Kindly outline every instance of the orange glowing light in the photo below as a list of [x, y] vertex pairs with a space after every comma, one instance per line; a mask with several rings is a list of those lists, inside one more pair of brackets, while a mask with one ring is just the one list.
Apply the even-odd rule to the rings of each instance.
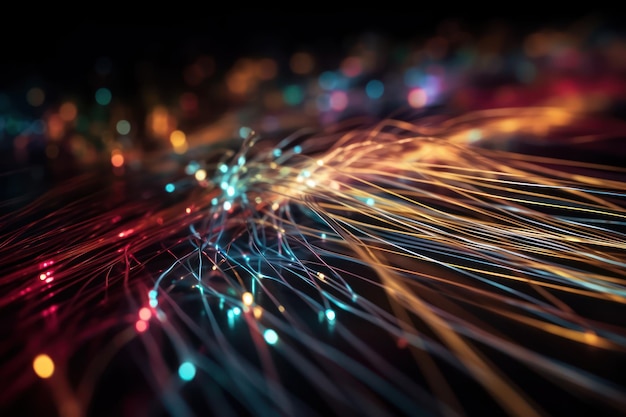
[[46, 354], [40, 354], [34, 358], [33, 363], [33, 367], [34, 371], [40, 378], [45, 379], [49, 378], [54, 374], [55, 366], [53, 360]]
[[154, 136], [160, 138], [167, 138], [168, 134], [174, 129], [176, 123], [174, 117], [170, 115], [170, 114], [166, 108], [162, 106], [156, 106], [148, 116], [146, 121], [146, 125]]
[[55, 114], [50, 115], [47, 121], [47, 133], [51, 140], [57, 140], [61, 138], [65, 132], [64, 120], [60, 115], [55, 113]]
[[244, 73], [240, 72], [235, 72], [228, 75], [226, 81], [227, 85], [230, 91], [235, 94], [245, 94], [248, 90], [250, 86], [249, 79]]
[[124, 156], [120, 153], [118, 153], [114, 152], [111, 157], [111, 163], [114, 167], [118, 168], [124, 165]]
[[182, 144], [182, 145], [174, 147], [174, 152], [178, 154], [183, 154], [188, 150], [188, 146], [187, 142], [186, 142]]
[[181, 147], [185, 145], [186, 143], [186, 137], [185, 133], [179, 130], [174, 130], [170, 135], [170, 141], [173, 147]]
[[503, 132], [512, 132], [516, 131], [519, 127], [519, 121], [515, 119], [506, 119], [501, 122], [500, 123], [500, 127]]
[[599, 341], [598, 335], [590, 331], [587, 331], [584, 336], [584, 339], [588, 344], [593, 345], [597, 344]]
[[149, 321], [152, 316], [152, 312], [149, 308], [145, 307], [144, 307], [140, 309], [138, 314], [140, 319], [144, 321]]
[[77, 114], [77, 108], [75, 104], [71, 102], [64, 102], [59, 108], [59, 115], [64, 121], [68, 122], [72, 121], [76, 118]]
[[242, 302], [243, 300], [244, 305], [249, 306], [254, 302], [254, 298], [252, 293], [248, 292], [245, 292], [242, 297]]

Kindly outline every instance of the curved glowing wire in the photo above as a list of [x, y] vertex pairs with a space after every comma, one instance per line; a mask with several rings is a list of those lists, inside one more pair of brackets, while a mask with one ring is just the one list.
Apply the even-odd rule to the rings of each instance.
[[[612, 412], [626, 412], [625, 386], [587, 368], [588, 362], [554, 354], [556, 349], [600, 352], [624, 360], [626, 336], [621, 320], [603, 311], [623, 313], [626, 296], [626, 169], [507, 150], [515, 141], [557, 147], [559, 132], [584, 117], [554, 108], [499, 109], [433, 122], [386, 120], [378, 124], [289, 137], [276, 143], [252, 135], [235, 150], [213, 145], [193, 166], [209, 175], [182, 175], [165, 191], [146, 191], [144, 198], [115, 201], [115, 187], [70, 203], [55, 203], [72, 188], [58, 190], [16, 217], [25, 221], [51, 203], [50, 214], [16, 227], [4, 236], [0, 249], [7, 273], [0, 280], [0, 306], [16, 315], [18, 332], [29, 332], [24, 353], [16, 356], [6, 373], [18, 381], [12, 395], [32, 384], [36, 375], [24, 373], [25, 363], [47, 346], [56, 362], [56, 382], [51, 385], [59, 409], [76, 416], [90, 415], [106, 368], [131, 344], [140, 352], [134, 363], [170, 415], [193, 416], [199, 407], [225, 415], [347, 415], [465, 415], [480, 411], [463, 390], [482, 396], [486, 408], [517, 416], [539, 416], [555, 412], [532, 387], [517, 379], [516, 369], [565, 396], [581, 397]], [[593, 143], [624, 134], [620, 130], [568, 141]], [[90, 358], [77, 383], [69, 375], [84, 354]], [[185, 393], [191, 388], [197, 393], [192, 400]]]

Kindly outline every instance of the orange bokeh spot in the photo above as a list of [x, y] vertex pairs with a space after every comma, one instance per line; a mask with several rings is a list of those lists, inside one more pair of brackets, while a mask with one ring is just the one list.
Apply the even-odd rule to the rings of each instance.
[[60, 106], [59, 110], [59, 114], [62, 119], [67, 122], [73, 121], [76, 118], [77, 114], [77, 108], [75, 104], [71, 102], [65, 102]]
[[144, 307], [139, 310], [139, 317], [141, 320], [148, 321], [152, 316], [152, 312], [149, 308], [145, 307]]
[[116, 153], [111, 156], [111, 163], [114, 167], [118, 168], [124, 165], [124, 157], [122, 154]]
[[52, 376], [55, 368], [53, 360], [46, 354], [37, 355], [33, 361], [33, 368], [38, 377], [45, 379]]

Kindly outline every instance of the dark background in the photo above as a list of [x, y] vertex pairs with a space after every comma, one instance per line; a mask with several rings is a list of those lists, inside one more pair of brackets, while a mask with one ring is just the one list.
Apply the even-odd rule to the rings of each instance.
[[[49, 15], [39, 9], [37, 15], [6, 14], [5, 19], [16, 16], [17, 22], [2, 25], [0, 32], [3, 42], [0, 58], [0, 88], [10, 88], [30, 79], [37, 78], [72, 89], [81, 88], [86, 73], [92, 70], [95, 60], [105, 55], [116, 62], [118, 76], [129, 78], [137, 61], [148, 60], [164, 75], [179, 73], [179, 69], [200, 52], [210, 53], [226, 64], [237, 57], [251, 54], [288, 53], [299, 47], [309, 47], [328, 54], [336, 53], [351, 36], [369, 32], [378, 33], [398, 41], [434, 35], [443, 21], [457, 20], [470, 32], [484, 31], [495, 25], [505, 26], [513, 32], [522, 33], [547, 26], [558, 29], [584, 18], [599, 19], [606, 25], [618, 30], [623, 27], [623, 14], [616, 10], [591, 6], [577, 8], [570, 4], [556, 8], [535, 9], [530, 5], [511, 5], [498, 11], [487, 5], [461, 10], [452, 5], [432, 3], [428, 4], [401, 4], [378, 8], [364, 6], [352, 9], [334, 10], [326, 6], [308, 7], [302, 12], [248, 8], [242, 4], [239, 8], [221, 5], [217, 11], [178, 9], [168, 4], [163, 10], [154, 5], [148, 10], [110, 7], [105, 10], [94, 9], [83, 13], [77, 10], [52, 10]], [[127, 86], [132, 89], [130, 80]]]

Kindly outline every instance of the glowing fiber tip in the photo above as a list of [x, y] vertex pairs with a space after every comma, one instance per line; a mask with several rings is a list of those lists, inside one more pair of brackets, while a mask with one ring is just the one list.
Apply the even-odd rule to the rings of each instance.
[[35, 372], [40, 378], [45, 379], [49, 378], [54, 374], [55, 366], [53, 360], [46, 354], [37, 355], [33, 361], [33, 368]]
[[269, 345], [273, 345], [277, 343], [278, 341], [278, 337], [277, 333], [273, 330], [271, 329], [267, 329], [263, 334], [263, 336], [265, 340]]
[[178, 371], [178, 373], [180, 378], [185, 381], [191, 381], [195, 376], [196, 372], [196, 368], [192, 363], [188, 362], [184, 362], [179, 366]]

